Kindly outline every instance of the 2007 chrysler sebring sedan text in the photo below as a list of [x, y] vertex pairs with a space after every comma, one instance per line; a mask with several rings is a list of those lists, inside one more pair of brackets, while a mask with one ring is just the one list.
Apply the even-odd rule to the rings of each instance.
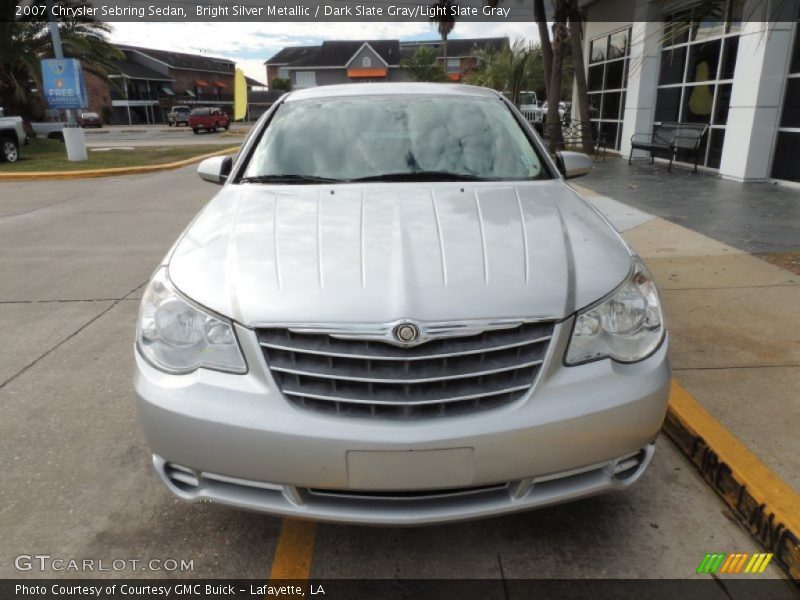
[[425, 84], [349, 84], [296, 91], [284, 96], [256, 125], [236, 158], [209, 158], [197, 168], [202, 178], [225, 185], [182, 235], [153, 276], [143, 298], [137, 330], [135, 385], [140, 419], [162, 481], [177, 496], [273, 513], [344, 522], [414, 524], [480, 517], [552, 504], [631, 485], [648, 466], [665, 413], [670, 379], [664, 318], [652, 277], [617, 232], [563, 180], [588, 172], [592, 164], [586, 156], [563, 151], [554, 163], [512, 104], [493, 91], [465, 86]]

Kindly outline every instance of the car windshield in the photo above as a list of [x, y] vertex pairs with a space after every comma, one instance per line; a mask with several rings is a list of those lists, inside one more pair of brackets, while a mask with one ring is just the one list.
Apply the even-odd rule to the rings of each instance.
[[254, 151], [242, 179], [252, 181], [291, 176], [297, 181], [309, 182], [313, 179], [326, 181], [389, 180], [528, 180], [548, 177], [539, 155], [507, 106], [499, 99], [474, 96], [449, 96], [413, 95], [394, 96], [375, 95], [371, 96], [325, 98], [291, 101], [280, 106]]

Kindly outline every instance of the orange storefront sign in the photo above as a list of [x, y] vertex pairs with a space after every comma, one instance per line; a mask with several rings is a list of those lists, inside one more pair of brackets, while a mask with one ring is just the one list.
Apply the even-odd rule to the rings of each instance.
[[353, 78], [362, 78], [387, 77], [387, 68], [352, 68], [347, 70], [348, 77]]

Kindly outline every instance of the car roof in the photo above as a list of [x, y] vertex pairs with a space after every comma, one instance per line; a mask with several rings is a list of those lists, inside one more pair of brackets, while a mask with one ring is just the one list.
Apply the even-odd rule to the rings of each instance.
[[313, 99], [352, 96], [367, 96], [384, 95], [388, 96], [401, 95], [435, 95], [448, 97], [457, 96], [466, 96], [490, 98], [497, 98], [501, 95], [494, 90], [487, 88], [458, 84], [426, 83], [361, 83], [357, 84], [344, 84], [321, 86], [296, 90], [288, 94], [285, 99], [286, 102]]

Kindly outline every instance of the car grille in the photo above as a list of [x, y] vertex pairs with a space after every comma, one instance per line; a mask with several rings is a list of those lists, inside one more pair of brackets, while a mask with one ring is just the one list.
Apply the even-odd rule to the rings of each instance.
[[524, 323], [514, 326], [488, 330], [478, 334], [434, 340], [412, 347], [404, 348], [380, 341], [343, 339], [319, 333], [296, 333], [284, 328], [259, 329], [258, 336], [270, 371], [288, 401], [308, 409], [343, 415], [403, 419], [445, 416], [487, 409], [507, 404], [519, 399], [531, 388], [543, 362], [553, 331], [554, 323]]

